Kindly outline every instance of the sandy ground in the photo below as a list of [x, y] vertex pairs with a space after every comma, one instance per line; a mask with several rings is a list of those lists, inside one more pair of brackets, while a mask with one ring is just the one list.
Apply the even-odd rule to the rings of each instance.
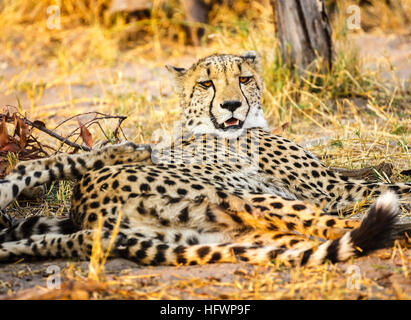
[[411, 31], [400, 34], [383, 35], [363, 34], [353, 35], [351, 38], [359, 50], [360, 54], [364, 59], [364, 67], [373, 70], [381, 67], [382, 73], [386, 78], [386, 79], [392, 81], [396, 77], [396, 85], [401, 86], [406, 89], [411, 90]]

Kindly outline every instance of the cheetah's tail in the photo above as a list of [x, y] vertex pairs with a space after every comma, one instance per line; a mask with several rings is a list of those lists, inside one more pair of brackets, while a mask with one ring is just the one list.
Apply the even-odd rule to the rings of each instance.
[[357, 257], [366, 255], [375, 250], [387, 247], [392, 244], [397, 235], [399, 204], [397, 196], [392, 192], [387, 192], [378, 198], [371, 207], [368, 213], [358, 228], [347, 233], [339, 239], [328, 241], [319, 246], [317, 250], [310, 256], [303, 258], [302, 263], [317, 264], [329, 260], [332, 262], [344, 261], [352, 257]]

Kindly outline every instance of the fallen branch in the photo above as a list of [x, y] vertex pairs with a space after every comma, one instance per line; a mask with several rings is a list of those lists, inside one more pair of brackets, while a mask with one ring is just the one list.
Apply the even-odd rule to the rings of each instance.
[[[106, 134], [98, 121], [108, 119], [120, 119], [116, 127], [113, 132], [113, 134], [117, 139], [119, 129], [123, 134], [123, 136], [127, 139], [124, 133], [121, 128], [122, 122], [128, 117], [124, 116], [118, 116], [108, 115], [98, 112], [88, 112], [82, 114], [76, 115], [66, 119], [57, 125], [53, 130], [55, 130], [63, 124], [78, 117], [93, 114], [97, 115], [94, 118], [84, 123], [83, 126], [87, 128], [96, 123], [99, 127], [102, 133], [103, 133], [107, 140], [109, 140]], [[74, 130], [65, 138], [68, 139], [74, 135], [79, 129], [81, 131], [81, 125]], [[90, 151], [90, 148], [84, 145], [83, 150]], [[61, 148], [65, 143], [63, 142], [56, 151], [59, 152]], [[81, 136], [81, 133], [80, 134], [75, 141]], [[71, 142], [75, 144], [76, 142]]]
[[[7, 175], [12, 169], [16, 162], [23, 160], [30, 160], [47, 157], [53, 154], [58, 154], [64, 145], [66, 145], [74, 149], [65, 151], [73, 154], [79, 150], [88, 151], [92, 150], [92, 137], [88, 129], [92, 125], [96, 124], [109, 142], [111, 139], [104, 130], [101, 123], [98, 121], [109, 119], [119, 119], [112, 133], [116, 142], [120, 139], [119, 131], [127, 141], [127, 138], [122, 130], [121, 125], [127, 117], [125, 116], [110, 115], [97, 112], [89, 112], [76, 115], [64, 120], [53, 129], [48, 129], [45, 123], [39, 120], [31, 121], [27, 117], [22, 115], [14, 106], [6, 105], [4, 110], [0, 114], [0, 177]], [[61, 142], [56, 148], [42, 143], [33, 134], [33, 127]], [[77, 119], [78, 125], [75, 129], [65, 136], [56, 133], [56, 129], [73, 119]], [[92, 118], [82, 123], [80, 116], [95, 115]], [[7, 126], [14, 124], [14, 133], [10, 135]], [[86, 145], [77, 142], [81, 138]], [[11, 113], [10, 108], [15, 109]], [[44, 149], [50, 149], [51, 151]]]
[[[64, 120], [56, 126], [53, 130], [46, 128], [44, 124], [40, 121], [31, 121], [19, 113], [16, 113], [23, 122], [28, 125], [41, 131], [62, 142], [59, 148], [57, 148], [57, 152], [61, 149], [62, 145], [66, 144], [67, 145], [76, 149], [76, 150], [80, 149], [85, 151], [89, 151], [92, 149], [90, 147], [85, 145], [81, 145], [75, 142], [70, 141], [69, 139], [80, 127], [74, 130], [66, 137], [61, 136], [55, 132], [56, 129], [65, 123], [76, 118], [87, 115], [93, 114], [97, 115], [94, 118], [88, 121], [84, 125], [88, 127], [96, 122], [105, 136], [107, 137], [101, 126], [98, 122], [99, 120], [110, 119], [117, 119], [119, 120], [117, 125], [113, 132], [113, 136], [117, 137], [120, 129], [124, 136], [124, 133], [121, 128], [121, 123], [128, 117], [124, 116], [109, 115], [98, 112], [89, 112], [85, 113], [76, 115]], [[6, 116], [6, 121], [8, 116], [4, 114], [0, 114], [0, 121]], [[10, 106], [6, 105], [6, 107], [14, 107]]]
[[329, 168], [332, 170], [350, 178], [357, 179], [364, 179], [368, 181], [378, 181], [377, 175], [376, 175], [375, 171], [380, 172], [384, 172], [387, 177], [391, 177], [393, 168], [393, 165], [389, 163], [383, 162], [381, 163], [375, 167], [368, 167], [360, 169], [353, 169], [333, 168]]
[[66, 144], [72, 147], [77, 149], [81, 149], [85, 151], [90, 151], [91, 149], [89, 147], [72, 142], [68, 139], [69, 137], [64, 138], [51, 130], [41, 125], [31, 121], [24, 117], [21, 119], [27, 124], [43, 132], [44, 132], [60, 141], [64, 144]]

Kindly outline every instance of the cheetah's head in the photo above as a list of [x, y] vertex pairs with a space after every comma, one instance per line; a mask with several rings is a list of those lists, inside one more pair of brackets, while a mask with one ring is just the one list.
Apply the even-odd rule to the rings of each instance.
[[256, 127], [267, 128], [260, 102], [263, 86], [260, 74], [260, 60], [255, 52], [249, 51], [240, 56], [234, 55], [213, 55], [200, 60], [188, 69], [167, 66], [168, 70], [173, 74], [181, 102], [183, 114], [183, 124], [188, 131], [194, 134], [215, 134], [228, 138], [235, 138], [242, 134], [245, 129]]

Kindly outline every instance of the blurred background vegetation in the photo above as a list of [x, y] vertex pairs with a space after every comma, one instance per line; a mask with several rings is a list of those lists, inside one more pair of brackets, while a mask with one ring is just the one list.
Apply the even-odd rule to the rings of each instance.
[[[241, 38], [253, 32], [257, 38], [263, 34], [273, 34], [273, 12], [268, 0], [253, 1], [249, 0], [204, 0], [208, 23], [190, 22], [189, 13], [184, 0], [135, 0], [86, 0], [82, 1], [72, 0], [63, 1], [59, 0], [1, 0], [0, 5], [1, 42], [6, 45], [6, 53], [13, 57], [12, 53], [19, 49], [34, 53], [33, 60], [42, 57], [58, 57], [63, 47], [72, 58], [83, 59], [85, 55], [89, 58], [101, 59], [105, 62], [114, 62], [125, 50], [140, 49], [135, 53], [140, 53], [161, 48], [164, 55], [180, 53], [184, 46], [191, 42], [187, 37], [187, 27], [201, 26], [206, 30], [201, 42], [201, 46], [208, 46], [217, 41], [216, 34]], [[345, 10], [349, 5], [358, 4], [361, 9], [361, 26], [363, 31], [380, 30], [389, 32], [394, 29], [409, 28], [411, 16], [411, 4], [409, 0], [326, 0], [326, 6], [333, 22], [333, 29], [336, 36], [347, 32], [340, 20], [348, 18]], [[47, 28], [47, 20], [51, 14], [46, 8], [57, 5], [60, 9], [60, 30]], [[121, 4], [125, 5], [126, 9], [121, 11]], [[181, 49], [176, 51], [176, 46]]]

